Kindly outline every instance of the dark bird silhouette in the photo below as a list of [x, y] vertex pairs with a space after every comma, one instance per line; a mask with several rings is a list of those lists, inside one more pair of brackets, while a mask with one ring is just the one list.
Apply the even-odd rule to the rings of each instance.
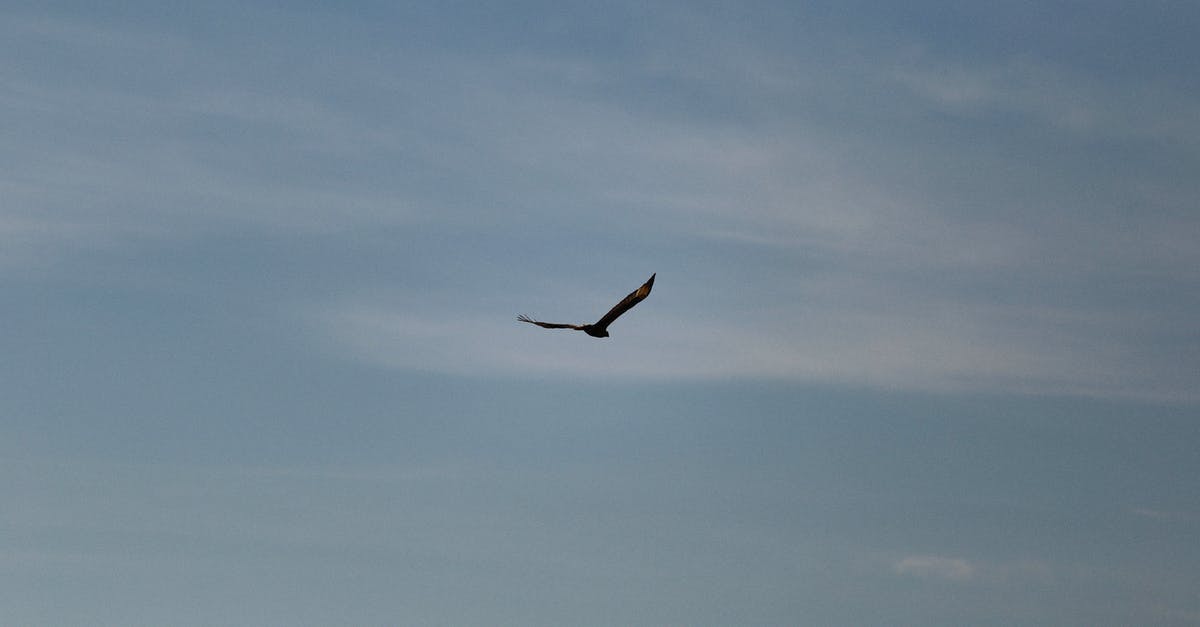
[[595, 323], [581, 325], [541, 322], [524, 315], [518, 316], [518, 320], [551, 329], [570, 329], [583, 331], [590, 336], [600, 338], [609, 337], [607, 327], [624, 313], [643, 300], [650, 294], [655, 278], [656, 272], [642, 285], [623, 299], [607, 313]]

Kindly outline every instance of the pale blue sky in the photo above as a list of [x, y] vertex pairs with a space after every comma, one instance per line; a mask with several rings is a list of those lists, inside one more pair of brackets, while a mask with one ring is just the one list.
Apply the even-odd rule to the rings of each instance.
[[[1017, 625], [1200, 625], [1200, 72], [1200, 7], [1169, 2], [483, 3], [124, 3], [118, 8], [66, 2], [0, 6], [0, 351], [0, 621], [6, 624]], [[600, 339], [516, 323], [519, 312], [563, 323], [592, 321], [655, 271], [655, 292]]]

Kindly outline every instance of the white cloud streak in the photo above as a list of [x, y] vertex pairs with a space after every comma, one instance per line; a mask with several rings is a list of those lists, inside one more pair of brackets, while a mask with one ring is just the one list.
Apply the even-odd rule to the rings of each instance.
[[976, 568], [965, 559], [932, 555], [912, 555], [902, 558], [893, 564], [893, 572], [899, 575], [910, 576], [926, 579], [940, 579], [959, 582], [971, 580], [975, 575]]
[[[784, 258], [718, 284], [711, 279], [678, 286], [686, 299], [627, 331], [637, 346], [611, 362], [565, 338], [511, 339], [506, 312], [378, 306], [375, 301], [322, 303], [330, 333], [355, 354], [388, 366], [463, 372], [542, 371], [619, 376], [762, 377], [937, 389], [992, 389], [1196, 400], [1193, 361], [1181, 364], [1160, 349], [1196, 341], [1188, 302], [1142, 302], [1129, 284], [1188, 294], [1200, 278], [1200, 219], [1187, 210], [1198, 191], [1193, 177], [1160, 177], [1145, 166], [1099, 174], [1083, 155], [1094, 142], [1133, 143], [1155, 160], [1196, 159], [1194, 95], [1168, 86], [1108, 84], [1054, 63], [1028, 59], [971, 61], [937, 57], [919, 47], [830, 46], [832, 35], [794, 48], [758, 41], [748, 33], [689, 11], [667, 11], [656, 18], [678, 31], [667, 43], [646, 28], [620, 60], [522, 49], [476, 56], [429, 49], [412, 56], [386, 48], [373, 63], [345, 63], [344, 73], [317, 66], [303, 79], [263, 75], [272, 58], [297, 54], [299, 41], [275, 41], [265, 56], [245, 67], [237, 50], [211, 50], [202, 41], [169, 33], [41, 20], [11, 22], [4, 32], [29, 45], [54, 44], [113, 63], [145, 58], [146, 84], [127, 85], [109, 75], [67, 84], [44, 81], [35, 71], [14, 71], [0, 103], [35, 133], [10, 144], [0, 224], [6, 265], [20, 264], [67, 249], [108, 246], [139, 237], [177, 237], [254, 229], [335, 234], [354, 228], [402, 228], [422, 220], [509, 233], [581, 223], [580, 233], [624, 228], [648, 240], [688, 240], [695, 256], [740, 265], [741, 247]], [[1028, 146], [985, 141], [988, 120], [1011, 120]], [[746, 293], [713, 310], [713, 289]], [[669, 260], [698, 274], [705, 262]], [[350, 45], [340, 51], [349, 62], [365, 51]], [[1059, 295], [1074, 291], [1097, 295], [1074, 302]], [[819, 271], [799, 269], [801, 256]], [[155, 81], [170, 75], [170, 91]]]
[[[914, 302], [841, 280], [807, 285], [799, 290], [804, 303], [695, 315], [692, 310], [705, 300], [706, 286], [691, 277], [680, 286], [663, 279], [659, 291], [611, 328], [614, 337], [598, 341], [573, 331], [548, 331], [524, 326], [512, 319], [521, 304], [508, 303], [515, 311], [480, 311], [463, 302], [469, 313], [404, 299], [386, 304], [358, 301], [329, 306], [308, 317], [312, 329], [328, 348], [384, 367], [479, 375], [685, 379], [759, 378], [944, 392], [1003, 391], [1028, 394], [1061, 394], [1181, 402], [1197, 401], [1195, 393], [1183, 387], [1186, 375], [1175, 381], [1158, 379], [1157, 370], [1131, 358], [1137, 347], [1120, 339], [1129, 323], [1119, 317], [1024, 307], [946, 302]], [[582, 302], [600, 311], [593, 296]]]

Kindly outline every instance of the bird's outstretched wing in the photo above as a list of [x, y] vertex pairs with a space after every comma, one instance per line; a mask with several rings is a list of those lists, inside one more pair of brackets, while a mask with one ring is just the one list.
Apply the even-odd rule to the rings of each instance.
[[543, 322], [532, 319], [525, 315], [520, 315], [516, 318], [520, 321], [530, 323], [544, 328], [553, 329], [565, 329], [583, 330], [583, 325], [579, 325], [556, 323], [551, 323]]
[[650, 294], [655, 279], [656, 273], [654, 273], [644, 284], [628, 295], [592, 326], [599, 329], [604, 329], [624, 313], [643, 300]]

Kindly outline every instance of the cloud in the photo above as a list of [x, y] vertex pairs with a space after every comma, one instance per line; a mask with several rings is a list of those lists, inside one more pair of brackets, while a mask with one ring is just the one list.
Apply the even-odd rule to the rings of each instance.
[[1143, 518], [1161, 522], [1189, 522], [1200, 521], [1200, 514], [1183, 511], [1175, 511], [1144, 507], [1135, 507], [1129, 511], [1134, 515]]
[[1172, 513], [1161, 510], [1141, 507], [1132, 508], [1131, 512], [1136, 516], [1158, 520], [1168, 520], [1174, 516]]
[[[1152, 140], [1194, 145], [1198, 130], [1195, 116], [1188, 113], [1198, 105], [1194, 95], [1158, 84], [1133, 82], [1118, 90], [1112, 83], [1074, 73], [1067, 69], [1025, 58], [969, 66], [919, 55], [895, 66], [893, 77], [897, 83], [942, 111], [960, 115], [993, 115], [1004, 113], [1025, 115], [1047, 128], [1086, 136]], [[1155, 103], [1153, 109], [1146, 109], [1146, 101]]]
[[[350, 176], [330, 176], [329, 162], [346, 157], [347, 144], [356, 144], [356, 159], [375, 154], [383, 132], [364, 119], [350, 120], [345, 111], [282, 76], [255, 76], [250, 63], [230, 49], [200, 43], [180, 34], [127, 23], [80, 24], [70, 18], [12, 18], [0, 27], [6, 46], [24, 50], [53, 45], [56, 55], [5, 54], [0, 110], [22, 131], [8, 137], [0, 153], [6, 164], [0, 185], [6, 201], [0, 211], [0, 239], [7, 249], [37, 237], [39, 255], [52, 258], [65, 251], [102, 247], [143, 237], [177, 237], [247, 228], [323, 230], [364, 223], [389, 224], [409, 217], [408, 207], [383, 180], [366, 185]], [[137, 72], [119, 73], [122, 67], [137, 67]]]
[[[358, 246], [353, 232], [455, 224], [509, 247], [549, 240], [539, 267], [562, 267], [591, 241], [594, 258], [654, 258], [656, 271], [673, 264], [675, 303], [659, 300], [656, 316], [623, 328], [622, 361], [561, 337], [510, 339], [509, 320], [525, 303], [488, 311], [464, 299], [447, 309], [370, 297], [321, 303], [324, 336], [359, 358], [392, 367], [478, 372], [550, 371], [566, 376], [757, 377], [938, 390], [1005, 390], [1181, 400], [1197, 400], [1195, 334], [1193, 293], [1200, 278], [1200, 220], [1194, 216], [1194, 96], [1182, 87], [1101, 80], [1070, 64], [995, 56], [966, 58], [922, 48], [910, 33], [888, 43], [868, 42], [852, 28], [804, 26], [810, 39], [770, 23], [674, 8], [646, 13], [615, 56], [557, 49], [555, 36], [451, 50], [372, 39], [367, 25], [349, 20], [337, 26], [364, 36], [316, 47], [286, 29], [217, 45], [168, 28], [110, 22], [102, 27], [43, 17], [0, 26], [10, 45], [62, 47], [65, 57], [90, 60], [97, 72], [66, 81], [58, 64], [9, 73], [0, 105], [20, 131], [2, 147], [1, 265], [24, 265], [66, 250], [107, 248], [148, 237], [314, 232]], [[304, 66], [315, 49], [328, 50], [330, 59]], [[102, 69], [138, 66], [133, 78]], [[588, 285], [600, 270], [594, 267], [574, 279]], [[459, 263], [480, 263], [468, 249]]]
[[1163, 619], [1174, 622], [1189, 624], [1200, 624], [1200, 610], [1191, 610], [1167, 607], [1162, 605], [1154, 607], [1154, 612]]
[[[1123, 323], [1101, 314], [1086, 316], [1051, 309], [943, 302], [914, 303], [879, 286], [855, 286], [851, 280], [809, 285], [800, 290], [806, 305], [707, 310], [703, 304], [709, 287], [701, 277], [661, 276], [658, 292], [612, 328], [613, 338], [597, 341], [577, 333], [526, 328], [513, 318], [548, 297], [529, 295], [524, 302], [478, 295], [490, 303], [488, 310], [460, 297], [437, 304], [401, 297], [391, 302], [363, 298], [318, 307], [307, 315], [307, 323], [327, 349], [384, 367], [477, 375], [682, 379], [759, 378], [944, 392], [1001, 390], [1032, 394], [1062, 394], [1183, 401], [1196, 400], [1196, 393], [1173, 381], [1156, 379], [1155, 370], [1122, 357], [1134, 348], [1118, 339]], [[585, 321], [610, 305], [591, 290], [574, 293], [578, 307], [559, 302], [552, 307], [586, 313], [556, 316], [566, 322]]]
[[905, 557], [894, 563], [892, 569], [897, 575], [910, 576], [925, 579], [941, 579], [953, 581], [967, 581], [975, 577], [975, 568], [969, 561], [959, 558], [953, 558], [930, 555], [913, 555]]

